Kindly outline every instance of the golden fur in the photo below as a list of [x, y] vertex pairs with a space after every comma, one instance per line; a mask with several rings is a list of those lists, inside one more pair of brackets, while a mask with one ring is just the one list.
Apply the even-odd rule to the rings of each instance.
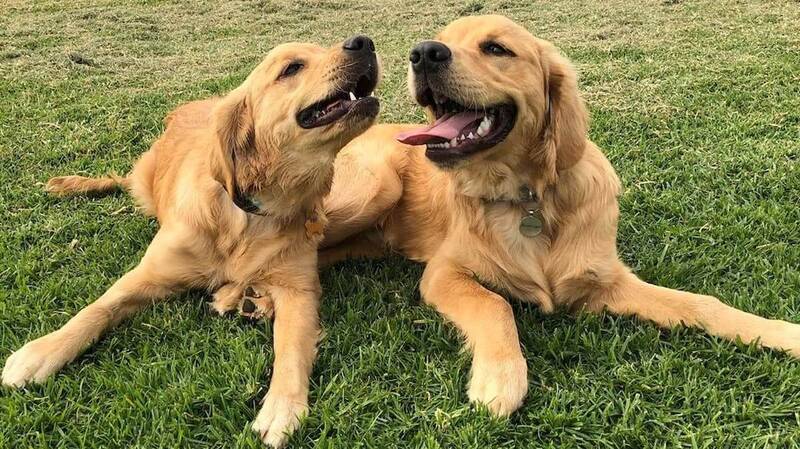
[[[588, 114], [578, 91], [575, 71], [550, 43], [536, 38], [508, 19], [497, 15], [456, 19], [436, 37], [453, 52], [446, 81], [440, 87], [460, 102], [475, 108], [512, 100], [519, 110], [515, 127], [503, 142], [447, 168], [437, 167], [425, 157], [425, 147], [399, 144], [394, 137], [415, 125], [378, 125], [353, 141], [337, 157], [333, 187], [325, 205], [329, 221], [319, 263], [327, 264], [345, 257], [380, 255], [387, 247], [426, 264], [420, 287], [423, 299], [459, 328], [474, 356], [468, 393], [471, 400], [486, 404], [495, 414], [508, 415], [520, 406], [528, 388], [526, 363], [521, 351], [512, 309], [498, 290], [539, 306], [546, 313], [558, 308], [635, 315], [666, 327], [682, 325], [699, 327], [714, 335], [786, 350], [800, 357], [800, 326], [783, 321], [769, 320], [735, 309], [712, 297], [654, 286], [637, 278], [618, 258], [616, 244], [620, 183], [614, 170], [599, 148], [587, 138]], [[530, 185], [538, 195], [544, 219], [544, 232], [534, 239], [523, 236], [518, 229], [523, 210], [517, 205], [492, 199], [514, 198], [522, 184]], [[513, 51], [517, 57], [494, 57], [481, 52], [478, 44], [492, 38]]]
[[[268, 445], [281, 446], [307, 409], [309, 379], [319, 333], [318, 310], [320, 287], [317, 272], [317, 245], [322, 235], [307, 234], [306, 220], [325, 221], [320, 205], [331, 184], [333, 160], [341, 147], [372, 124], [377, 108], [371, 114], [351, 114], [330, 125], [309, 129], [301, 128], [295, 118], [298, 111], [328, 97], [357, 74], [353, 73], [360, 64], [339, 45], [326, 49], [312, 44], [284, 44], [273, 49], [240, 86], [224, 97], [191, 102], [168, 114], [164, 133], [138, 161], [128, 177], [90, 178], [71, 176], [52, 178], [46, 189], [55, 194], [102, 192], [125, 186], [146, 213], [157, 217], [160, 227], [138, 266], [118, 280], [104, 295], [77, 314], [59, 330], [26, 344], [8, 358], [2, 376], [3, 384], [19, 387], [29, 382], [39, 382], [70, 362], [115, 324], [150, 303], [187, 288], [201, 288], [216, 292], [213, 307], [221, 313], [237, 308], [244, 289], [250, 285], [272, 299], [275, 310], [274, 336], [275, 360], [269, 392], [252, 427]], [[232, 202], [236, 191], [257, 199], [262, 205], [258, 215], [246, 213]], [[304, 67], [293, 76], [282, 76], [285, 66], [301, 60]]]

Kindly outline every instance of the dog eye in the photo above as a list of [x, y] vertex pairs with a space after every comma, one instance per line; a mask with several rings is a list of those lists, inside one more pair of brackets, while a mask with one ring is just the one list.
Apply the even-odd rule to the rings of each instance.
[[481, 49], [484, 53], [495, 56], [515, 56], [514, 53], [509, 50], [501, 45], [495, 42], [489, 41], [481, 44]]
[[279, 77], [279, 79], [291, 76], [295, 74], [305, 66], [301, 63], [297, 62], [292, 62], [284, 68]]

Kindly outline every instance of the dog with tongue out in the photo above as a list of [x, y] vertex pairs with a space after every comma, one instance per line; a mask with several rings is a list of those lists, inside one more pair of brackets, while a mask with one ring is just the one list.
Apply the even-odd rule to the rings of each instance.
[[[451, 166], [469, 156], [493, 147], [505, 139], [514, 126], [517, 108], [513, 97], [501, 96], [496, 100], [487, 95], [475, 96], [475, 87], [458, 75], [453, 50], [442, 42], [434, 41], [425, 41], [416, 46], [411, 52], [410, 59], [409, 83], [419, 104], [427, 109], [434, 118], [434, 123], [428, 126], [401, 132], [396, 137], [399, 142], [410, 145], [425, 145], [427, 158], [443, 167]], [[484, 102], [476, 102], [479, 97]]]
[[491, 119], [487, 115], [472, 111], [467, 111], [456, 113], [448, 113], [439, 118], [432, 125], [401, 133], [396, 137], [400, 142], [411, 145], [428, 145], [434, 148], [445, 148], [456, 147], [467, 139], [472, 140], [478, 136], [479, 120], [482, 127], [484, 123], [491, 125]]
[[464, 17], [450, 24], [433, 40], [419, 43], [410, 53], [409, 87], [432, 121], [429, 125], [378, 125], [351, 142], [337, 157], [332, 191], [325, 201], [328, 224], [318, 261], [323, 265], [348, 257], [381, 256], [389, 249], [426, 264], [420, 285], [422, 298], [459, 329], [473, 355], [468, 397], [498, 415], [509, 415], [521, 405], [528, 388], [528, 375], [511, 306], [498, 292], [538, 305], [545, 314], [558, 308], [634, 315], [666, 327], [681, 325], [697, 326], [721, 337], [789, 351], [794, 356], [800, 356], [800, 326], [780, 320], [767, 320], [733, 308], [712, 297], [654, 286], [637, 278], [618, 258], [616, 247], [619, 182], [611, 164], [587, 135], [588, 117], [572, 66], [553, 47], [503, 16]]

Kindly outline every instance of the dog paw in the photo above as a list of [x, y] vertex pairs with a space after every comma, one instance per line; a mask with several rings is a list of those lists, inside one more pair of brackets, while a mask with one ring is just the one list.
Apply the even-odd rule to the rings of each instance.
[[476, 357], [473, 361], [472, 373], [468, 391], [468, 395], [471, 401], [485, 405], [496, 416], [508, 416], [520, 407], [528, 389], [527, 376], [527, 366], [524, 358], [520, 354], [519, 357], [500, 360], [492, 359], [480, 359]]
[[9, 356], [2, 371], [2, 383], [7, 386], [20, 388], [31, 382], [41, 383], [71, 360], [70, 351], [66, 350], [58, 336], [54, 333], [30, 342]]
[[242, 295], [242, 290], [237, 286], [233, 284], [226, 284], [221, 287], [213, 294], [212, 299], [209, 305], [212, 310], [222, 316], [230, 312], [233, 312], [238, 310]]
[[773, 339], [769, 336], [762, 338], [761, 343], [762, 345], [774, 347], [785, 351], [792, 356], [796, 358], [800, 358], [800, 325], [788, 322], [779, 322], [779, 327], [774, 338], [775, 342], [771, 344]]
[[300, 421], [307, 413], [308, 409], [306, 398], [274, 393], [269, 391], [264, 399], [262, 407], [253, 423], [252, 428], [266, 445], [276, 448], [283, 448], [294, 430], [299, 427]]
[[45, 186], [44, 190], [49, 193], [59, 195], [63, 194], [69, 191], [70, 184], [76, 184], [75, 179], [82, 179], [78, 176], [59, 176], [49, 179]]
[[274, 304], [271, 297], [267, 292], [261, 293], [252, 287], [247, 287], [242, 295], [239, 310], [240, 315], [249, 319], [256, 320], [264, 318], [269, 319], [273, 318], [274, 308]]

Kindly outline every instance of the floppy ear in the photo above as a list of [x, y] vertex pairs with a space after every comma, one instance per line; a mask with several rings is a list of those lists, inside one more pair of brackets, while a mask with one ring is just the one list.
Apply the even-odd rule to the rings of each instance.
[[570, 63], [549, 43], [543, 43], [541, 50], [542, 63], [544, 74], [546, 105], [545, 110], [543, 135], [544, 152], [543, 156], [548, 177], [554, 182], [558, 171], [568, 169], [579, 161], [583, 154], [586, 143], [588, 128], [588, 113], [584, 103], [578, 91], [576, 72]]
[[249, 104], [245, 89], [241, 87], [234, 90], [221, 100], [213, 112], [212, 124], [216, 138], [216, 144], [211, 159], [211, 175], [224, 186], [230, 195], [236, 195], [236, 172], [235, 168], [237, 157], [241, 159], [245, 157], [253, 143], [255, 131], [252, 113], [252, 108]]

